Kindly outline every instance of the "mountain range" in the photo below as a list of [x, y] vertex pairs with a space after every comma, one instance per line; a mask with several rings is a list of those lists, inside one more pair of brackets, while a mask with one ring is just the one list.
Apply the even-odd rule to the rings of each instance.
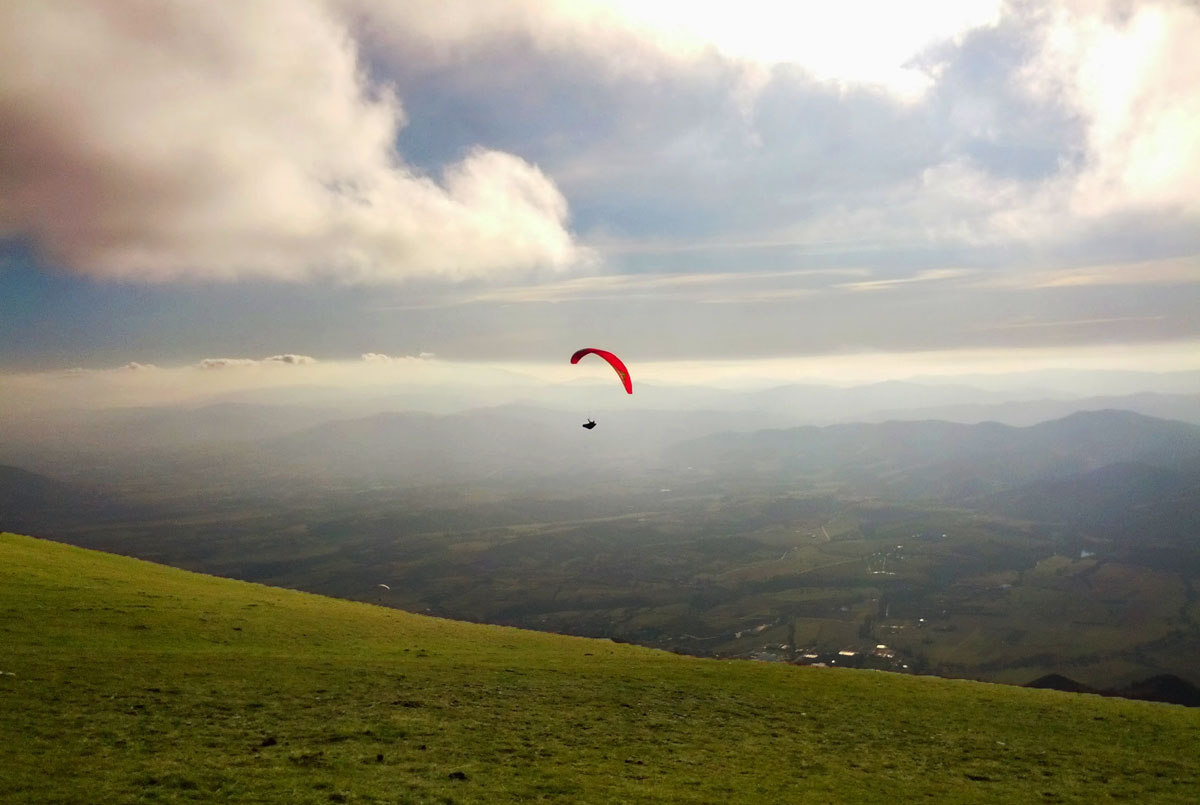
[[1065, 479], [1115, 464], [1134, 462], [1190, 474], [1200, 452], [1200, 426], [1152, 418], [1125, 411], [1076, 412], [1064, 418], [1023, 428], [991, 423], [969, 425], [936, 421], [838, 425], [712, 435], [673, 446], [666, 455], [676, 465], [711, 474], [769, 477], [794, 480], [805, 478], [839, 482], [865, 493], [962, 501], [1034, 483]]

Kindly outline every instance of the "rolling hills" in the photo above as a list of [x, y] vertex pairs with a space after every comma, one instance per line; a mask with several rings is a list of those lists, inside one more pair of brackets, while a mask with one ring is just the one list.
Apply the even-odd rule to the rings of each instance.
[[763, 476], [791, 480], [816, 476], [850, 485], [859, 491], [885, 495], [959, 500], [1033, 483], [1059, 479], [1122, 462], [1140, 462], [1162, 467], [1191, 466], [1200, 455], [1200, 426], [1148, 417], [1127, 410], [1079, 411], [1063, 418], [1020, 428], [989, 422], [970, 425], [938, 421], [896, 421], [718, 434], [678, 444], [668, 451], [671, 460], [711, 474]]
[[[895, 422], [745, 433], [682, 442], [666, 462], [606, 475], [632, 438], [635, 452], [652, 446], [651, 429], [668, 442], [698, 424], [700, 416], [646, 419], [633, 436], [581, 432], [576, 421], [510, 405], [468, 416], [376, 415], [265, 437], [239, 470], [223, 451], [204, 465], [165, 467], [140, 454], [122, 477], [114, 462], [95, 469], [89, 485], [0, 466], [0, 527], [207, 573], [466, 620], [634, 642], [646, 646], [714, 657], [773, 656], [812, 663], [849, 649], [866, 658], [882, 642], [892, 655], [872, 667], [1017, 684], [1058, 672], [1101, 690], [1168, 673], [1193, 682], [1200, 652], [1200, 542], [1200, 427], [1117, 411], [1088, 412], [1026, 428], [929, 422]], [[430, 485], [440, 467], [448, 477], [472, 473], [478, 481]], [[568, 445], [556, 463], [539, 461], [558, 440]], [[381, 598], [374, 585], [382, 580], [394, 588]], [[531, 482], [524, 473], [554, 473]]]
[[0, 802], [517, 802], [895, 801], [921, 797], [944, 801], [1184, 801], [1200, 782], [1200, 712], [1174, 706], [892, 674], [696, 659], [615, 643], [447, 621], [276, 588], [225, 580], [5, 533], [0, 539], [0, 771]]

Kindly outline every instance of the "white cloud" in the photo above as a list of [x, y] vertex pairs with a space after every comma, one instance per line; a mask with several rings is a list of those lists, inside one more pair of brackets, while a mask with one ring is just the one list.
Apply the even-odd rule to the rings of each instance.
[[840, 268], [745, 272], [614, 274], [578, 277], [530, 286], [498, 288], [487, 290], [461, 300], [472, 302], [521, 303], [645, 299], [654, 298], [716, 303], [725, 302], [768, 301], [790, 295], [808, 294], [827, 286], [830, 278], [868, 275], [869, 271], [863, 268], [839, 267]]
[[67, 408], [94, 408], [175, 404], [198, 405], [225, 399], [243, 399], [242, 394], [263, 391], [296, 389], [296, 404], [303, 404], [305, 390], [324, 387], [348, 401], [441, 389], [452, 397], [455, 389], [475, 389], [470, 398], [489, 405], [490, 390], [519, 395], [534, 381], [526, 374], [497, 364], [441, 361], [428, 354], [418, 357], [389, 358], [385, 361], [365, 360], [318, 360], [306, 356], [284, 355], [260, 359], [236, 358], [210, 358], [185, 366], [163, 366], [151, 371], [130, 371], [128, 365], [109, 368], [77, 368], [43, 372], [0, 372], [0, 396], [5, 402], [0, 416]]
[[229, 368], [259, 366], [259, 361], [253, 359], [235, 358], [204, 358], [196, 366], [201, 369], [206, 370], [216, 370]]
[[147, 280], [258, 278], [383, 283], [420, 275], [456, 278], [569, 265], [582, 256], [567, 229], [568, 205], [548, 177], [521, 158], [480, 147], [436, 177], [416, 173], [393, 149], [403, 118], [400, 102], [388, 88], [370, 85], [358, 62], [358, 51], [335, 7], [321, 0], [265, 0], [249, 4], [165, 2], [132, 6], [115, 0], [91, 2], [12, 0], [0, 9], [0, 236], [29, 236], [51, 261], [96, 277]]
[[1164, 316], [1121, 316], [1115, 317], [1044, 321], [1026, 319], [1007, 323], [987, 325], [978, 329], [992, 331], [1001, 330], [1040, 329], [1073, 328], [1104, 326], [1121, 323], [1159, 321], [1164, 320]]
[[431, 360], [435, 357], [434, 353], [428, 352], [422, 352], [415, 356], [406, 356], [394, 357], [386, 354], [373, 352], [363, 353], [361, 358], [364, 362], [374, 364], [385, 364], [408, 363], [419, 361], [426, 361]]
[[855, 0], [839, 2], [779, 2], [775, 0], [743, 0], [737, 3], [699, 3], [688, 0], [604, 0], [596, 5], [612, 7], [633, 26], [654, 34], [674, 49], [701, 52], [710, 47], [727, 56], [764, 65], [791, 64], [800, 66], [817, 80], [878, 86], [906, 99], [915, 99], [932, 84], [932, 77], [912, 64], [913, 58], [931, 43], [954, 37], [970, 29], [996, 21], [1001, 7], [999, 0], [924, 0], [900, 4]]
[[1121, 14], [1108, 3], [1078, 2], [1057, 7], [1043, 30], [1040, 54], [1028, 67], [1025, 78], [1032, 91], [1058, 99], [1080, 113], [1087, 126], [1083, 168], [1069, 198], [1072, 212], [1089, 218], [1128, 208], [1172, 209], [1193, 215], [1200, 213], [1200, 80], [1200, 6], [1165, 0], [1135, 4]]
[[932, 269], [919, 272], [910, 276], [880, 280], [871, 280], [838, 284], [838, 288], [853, 291], [878, 291], [892, 288], [896, 286], [908, 285], [916, 283], [930, 283], [956, 279], [973, 274], [974, 271], [967, 269]]
[[884, 264], [889, 249], [927, 248], [950, 244], [984, 244], [1015, 236], [1024, 238], [1031, 234], [1024, 218], [1014, 223], [1006, 219], [1017, 211], [1023, 216], [1037, 190], [1018, 181], [996, 177], [960, 158], [951, 158], [893, 184], [884, 184], [848, 195], [797, 220], [786, 229], [786, 236], [805, 251], [869, 251], [880, 255], [879, 262]]
[[204, 358], [196, 364], [196, 368], [207, 370], [214, 370], [234, 368], [245, 368], [282, 365], [287, 366], [305, 366], [317, 363], [316, 359], [309, 356], [294, 354], [281, 354], [260, 359], [240, 358]]
[[[129, 372], [125, 367], [25, 373], [0, 372], [0, 391], [6, 404], [0, 411], [0, 420], [28, 416], [31, 422], [45, 422], [44, 413], [55, 409], [166, 405], [202, 405], [225, 399], [286, 400], [299, 405], [316, 400], [324, 407], [336, 398], [321, 393], [306, 397], [312, 389], [326, 388], [344, 402], [378, 400], [385, 410], [395, 410], [397, 395], [434, 390], [442, 397], [481, 406], [516, 400], [528, 401], [553, 392], [553, 385], [578, 381], [582, 371], [564, 358], [552, 363], [472, 363], [408, 358], [382, 365], [367, 361], [323, 360], [304, 371], [207, 371], [198, 365]], [[637, 360], [634, 372], [642, 384], [702, 384], [767, 387], [799, 382], [868, 383], [926, 375], [982, 374], [1068, 368], [1105, 370], [1176, 371], [1200, 369], [1200, 342], [1193, 338], [1114, 348], [1114, 344], [1011, 347], [963, 347], [923, 350], [842, 350], [834, 354], [717, 360]], [[1135, 321], [1130, 316], [1083, 320], [1002, 322], [990, 329], [1060, 329], [1096, 327], [1106, 322]], [[273, 392], [262, 398], [252, 396], [259, 392]], [[612, 377], [596, 369], [606, 382]], [[544, 398], [561, 402], [561, 395]]]
[[814, 1], [743, 0], [737, 3], [699, 2], [695, 0], [537, 0], [503, 4], [481, 3], [471, 0], [411, 0], [382, 4], [343, 0], [343, 5], [368, 22], [371, 37], [422, 49], [423, 58], [448, 61], [497, 40], [521, 37], [543, 52], [585, 52], [613, 74], [655, 76], [666, 64], [706, 59], [714, 54], [747, 64], [746, 81], [736, 90], [753, 94], [765, 71], [778, 64], [797, 65], [820, 81], [879, 86], [901, 97], [914, 98], [931, 85], [931, 76], [911, 62], [929, 44], [955, 37], [972, 28], [994, 22], [1000, 14], [1002, 0], [918, 0], [903, 4], [850, 0], [835, 4]]
[[1016, 270], [1000, 275], [987, 277], [980, 282], [980, 287], [1021, 289], [1076, 288], [1095, 286], [1171, 286], [1200, 285], [1200, 259], [1193, 257], [1101, 264], [1051, 270]]
[[282, 354], [263, 359], [263, 363], [278, 363], [288, 365], [308, 365], [316, 363], [316, 359], [309, 356], [293, 354]]
[[[1200, 92], [1200, 47], [1200, 5], [1164, 0], [1131, 5], [1123, 15], [1112, 3], [1084, 0], [1051, 6], [1010, 5], [994, 43], [976, 43], [976, 50], [944, 50], [944, 58], [964, 60], [958, 69], [988, 71], [988, 85], [966, 83], [967, 96], [951, 96], [936, 160], [897, 181], [871, 183], [799, 219], [782, 234], [805, 246], [830, 241], [852, 248], [1024, 245], [1055, 248], [1071, 243], [1077, 249], [1126, 232], [1125, 241], [1175, 238], [1176, 242], [1197, 242], [1180, 233], [1200, 231]], [[1005, 171], [1040, 151], [1053, 153], [1042, 171]], [[990, 164], [963, 143], [998, 149]], [[1006, 55], [1014, 61], [997, 63], [997, 41], [1005, 41]], [[888, 133], [880, 137], [877, 148], [889, 148]], [[1011, 116], [1035, 117], [1021, 124], [1010, 121]], [[842, 175], [854, 175], [855, 166], [846, 164]]]

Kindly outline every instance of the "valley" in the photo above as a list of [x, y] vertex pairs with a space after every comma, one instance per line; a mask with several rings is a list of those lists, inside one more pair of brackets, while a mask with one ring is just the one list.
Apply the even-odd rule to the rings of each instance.
[[[378, 464], [364, 476], [311, 450], [304, 465], [277, 460], [266, 476], [228, 459], [222, 471], [202, 471], [211, 457], [177, 452], [148, 455], [142, 476], [117, 476], [104, 488], [12, 475], [10, 499], [22, 488], [21, 516], [5, 526], [194, 570], [457, 619], [629, 642], [686, 654], [860, 667], [1022, 684], [1054, 672], [1096, 688], [1112, 688], [1164, 673], [1191, 679], [1200, 663], [1200, 545], [1195, 524], [1200, 520], [1200, 427], [1120, 412], [1080, 413], [1029, 429], [914, 422], [725, 434], [674, 443], [640, 469], [627, 469], [619, 453], [567, 472], [542, 457], [536, 440], [503, 472], [482, 477], [464, 460], [454, 482], [407, 484], [386, 468], [405, 472], [423, 449], [351, 423], [371, 439]], [[337, 454], [352, 456], [358, 443], [344, 438]]]

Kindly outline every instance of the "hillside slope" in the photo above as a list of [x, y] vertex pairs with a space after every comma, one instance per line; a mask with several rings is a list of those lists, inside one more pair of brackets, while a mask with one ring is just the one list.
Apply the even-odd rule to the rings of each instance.
[[210, 577], [4, 533], [0, 538], [0, 776], [0, 802], [518, 802], [896, 801], [926, 797], [939, 801], [1183, 801], [1200, 783], [1200, 712], [1173, 706], [918, 677], [688, 658], [625, 645], [440, 620], [372, 606]]

